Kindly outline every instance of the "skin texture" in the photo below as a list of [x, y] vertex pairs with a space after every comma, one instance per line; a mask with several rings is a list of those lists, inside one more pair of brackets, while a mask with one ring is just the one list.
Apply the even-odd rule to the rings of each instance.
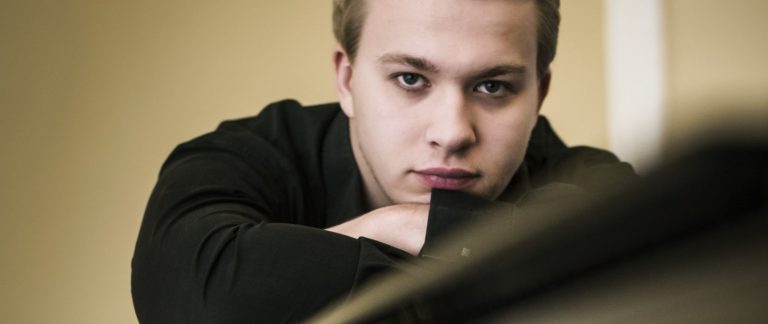
[[412, 255], [418, 255], [424, 244], [428, 217], [429, 205], [423, 204], [399, 204], [376, 209], [352, 220], [327, 229], [330, 231], [356, 238], [363, 236], [377, 240], [398, 248]]
[[[403, 227], [419, 227], [411, 232], [423, 242], [426, 220], [416, 222], [406, 217], [425, 217], [429, 209], [421, 208], [415, 214], [412, 207], [430, 203], [430, 191], [435, 187], [463, 191], [489, 199], [496, 199], [503, 191], [522, 162], [529, 138], [548, 87], [549, 75], [536, 78], [536, 21], [534, 1], [524, 0], [491, 0], [479, 1], [457, 0], [389, 0], [367, 2], [368, 10], [357, 55], [352, 61], [338, 46], [334, 58], [337, 91], [342, 108], [350, 120], [350, 132], [355, 160], [361, 171], [369, 205], [379, 217], [363, 217], [355, 222], [358, 226], [343, 226], [330, 229], [353, 237], [375, 235], [370, 230], [355, 230], [379, 226], [374, 238], [417, 253], [420, 248], [418, 238], [405, 243], [395, 235], [403, 236]], [[401, 215], [381, 217], [384, 212]], [[375, 209], [393, 205], [381, 212]], [[370, 227], [367, 222], [382, 222]]]

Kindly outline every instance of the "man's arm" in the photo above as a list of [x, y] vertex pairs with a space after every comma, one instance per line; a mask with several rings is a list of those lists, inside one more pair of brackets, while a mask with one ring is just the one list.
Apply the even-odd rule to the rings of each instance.
[[407, 252], [412, 255], [417, 256], [424, 245], [429, 213], [429, 205], [415, 204], [403, 204], [390, 206], [377, 209], [352, 220], [346, 222], [327, 229], [329, 231], [355, 238], [365, 237], [385, 243]]
[[201, 144], [177, 150], [165, 165], [147, 208], [132, 264], [132, 291], [138, 318], [143, 323], [296, 322], [351, 291], [360, 283], [382, 271], [394, 267], [396, 262], [409, 256], [402, 250], [365, 238], [356, 239], [321, 229], [297, 224], [296, 215], [312, 214], [312, 210], [297, 212], [291, 208], [302, 208], [300, 202], [293, 200], [295, 183], [288, 177], [293, 173], [280, 169], [281, 163], [270, 158], [268, 145], [253, 143], [238, 144], [237, 139], [225, 138], [234, 147], [248, 147], [254, 156], [244, 157], [215, 145]]

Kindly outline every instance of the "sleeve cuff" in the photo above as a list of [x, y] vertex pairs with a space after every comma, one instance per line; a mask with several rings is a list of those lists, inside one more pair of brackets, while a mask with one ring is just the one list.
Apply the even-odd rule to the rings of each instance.
[[[419, 257], [447, 260], [455, 260], [470, 257], [475, 249], [479, 247], [476, 237], [450, 235], [457, 232], [471, 222], [486, 217], [497, 217], [506, 218], [511, 221], [514, 205], [497, 201], [488, 200], [461, 192], [435, 189], [432, 193], [425, 242]], [[441, 242], [447, 237], [460, 240], [460, 242], [452, 242], [455, 247], [447, 250], [443, 248]]]

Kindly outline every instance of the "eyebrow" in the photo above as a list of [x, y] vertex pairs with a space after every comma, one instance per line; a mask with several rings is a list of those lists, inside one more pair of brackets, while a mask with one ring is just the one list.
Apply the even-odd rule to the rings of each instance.
[[[379, 58], [379, 62], [386, 64], [398, 64], [407, 65], [424, 72], [436, 73], [439, 72], [439, 68], [424, 58], [412, 56], [405, 54], [385, 54]], [[502, 64], [486, 69], [474, 74], [472, 78], [475, 79], [491, 78], [503, 75], [514, 74], [527, 74], [527, 69], [524, 65], [506, 64]]]
[[511, 75], [517, 74], [524, 75], [527, 71], [526, 67], [522, 65], [498, 65], [482, 71], [474, 75], [474, 79], [480, 79], [491, 78], [499, 76], [513, 74]]
[[408, 65], [419, 70], [427, 72], [436, 73], [440, 70], [433, 64], [424, 58], [416, 57], [404, 54], [386, 54], [379, 58], [379, 62], [386, 64], [397, 64]]

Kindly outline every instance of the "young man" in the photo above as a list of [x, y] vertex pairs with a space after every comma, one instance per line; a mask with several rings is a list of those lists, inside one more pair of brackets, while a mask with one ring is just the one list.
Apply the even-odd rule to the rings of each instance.
[[292, 100], [269, 105], [258, 117], [222, 123], [217, 131], [178, 146], [165, 164], [145, 214], [133, 261], [133, 297], [139, 321], [163, 323], [294, 322], [347, 295], [374, 275], [397, 267], [398, 263], [429, 255], [433, 241], [491, 206], [510, 209], [526, 191], [559, 181], [581, 186], [594, 170], [631, 175], [631, 170], [606, 152], [585, 148], [567, 149], [538, 114], [550, 82], [549, 64], [554, 56], [559, 19], [558, 0], [390, 0], [384, 1], [336, 0], [334, 16], [335, 32], [339, 42], [334, 57], [339, 104], [303, 108]]

